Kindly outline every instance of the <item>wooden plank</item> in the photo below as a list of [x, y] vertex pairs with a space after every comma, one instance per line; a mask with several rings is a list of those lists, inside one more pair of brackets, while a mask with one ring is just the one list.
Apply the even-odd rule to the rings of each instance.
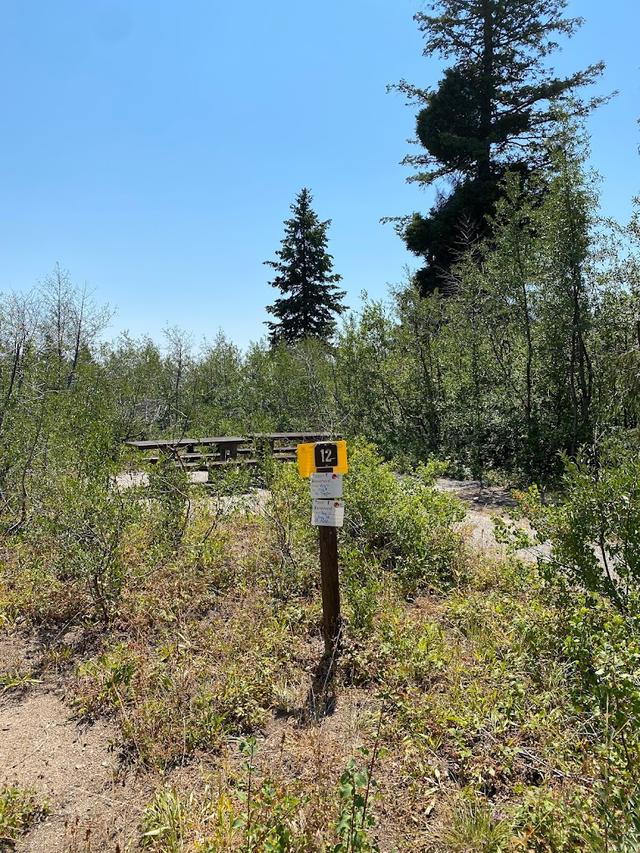
[[342, 437], [338, 434], [333, 434], [326, 432], [281, 432], [277, 433], [259, 433], [248, 436], [207, 436], [199, 438], [187, 437], [172, 439], [138, 440], [124, 442], [128, 446], [140, 449], [150, 449], [192, 447], [210, 445], [230, 446], [243, 444], [252, 440], [279, 441], [304, 441], [338, 439]]
[[183, 453], [179, 454], [178, 458], [186, 460], [195, 460], [213, 458], [218, 458], [218, 453], [203, 453], [193, 452], [191, 453]]
[[209, 436], [200, 438], [162, 439], [138, 441], [129, 441], [125, 442], [126, 445], [140, 449], [176, 448], [203, 445], [226, 445], [241, 444], [247, 441], [247, 437], [241, 436]]
[[[202, 453], [194, 452], [192, 453], [180, 453], [175, 456], [172, 461], [176, 462], [180, 460], [189, 461], [194, 461], [206, 459], [219, 459], [219, 453]], [[156, 463], [160, 461], [161, 456], [151, 456], [142, 461]]]
[[306, 441], [319, 440], [340, 439], [341, 435], [324, 432], [282, 432], [278, 433], [263, 433], [253, 434], [251, 438], [260, 439], [271, 441], [282, 440], [292, 440]]
[[254, 458], [244, 458], [240, 459], [217, 460], [209, 463], [207, 467], [221, 467], [235, 465], [235, 466], [250, 465], [254, 465], [258, 464], [258, 460]]

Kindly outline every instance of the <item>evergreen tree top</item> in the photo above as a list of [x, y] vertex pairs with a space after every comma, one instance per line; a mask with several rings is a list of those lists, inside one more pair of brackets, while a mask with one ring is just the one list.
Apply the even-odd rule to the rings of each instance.
[[568, 0], [434, 0], [427, 11], [414, 16], [424, 37], [424, 56], [444, 57], [448, 65], [436, 89], [419, 88], [403, 80], [393, 87], [421, 106], [416, 117], [416, 141], [421, 148], [402, 160], [416, 171], [407, 180], [427, 185], [445, 176], [453, 183], [450, 193], [440, 193], [427, 217], [418, 213], [396, 220], [409, 250], [424, 259], [425, 265], [415, 276], [423, 294], [448, 289], [450, 282], [448, 272], [461, 248], [490, 233], [490, 223], [506, 172], [516, 172], [525, 184], [548, 163], [551, 151], [549, 141], [558, 125], [558, 118], [584, 115], [607, 98], [577, 99], [577, 91], [595, 80], [605, 67], [599, 62], [568, 76], [557, 76], [548, 61], [561, 36], [572, 36], [583, 20], [563, 16]]
[[333, 256], [327, 251], [328, 243], [327, 231], [332, 220], [320, 221], [312, 206], [313, 196], [308, 188], [303, 188], [297, 195], [291, 206], [292, 216], [284, 222], [284, 236], [276, 253], [276, 260], [269, 260], [264, 263], [277, 272], [270, 284], [281, 291], [282, 296], [266, 309], [277, 318], [276, 322], [267, 321], [272, 345], [282, 340], [290, 343], [310, 337], [329, 340], [335, 328], [335, 317], [345, 310], [342, 300], [346, 293], [335, 286], [343, 278], [333, 271]]
[[583, 22], [583, 18], [562, 16], [568, 0], [438, 0], [429, 5], [430, 12], [418, 12], [414, 17], [424, 38], [423, 55], [445, 58], [449, 65], [437, 90], [420, 88], [403, 80], [392, 87], [427, 108], [418, 115], [417, 137], [430, 154], [409, 155], [403, 162], [420, 170], [410, 181], [429, 183], [442, 176], [466, 172], [468, 165], [482, 156], [482, 145], [491, 143], [493, 161], [534, 158], [542, 154], [540, 139], [558, 117], [558, 101], [565, 98], [567, 113], [583, 116], [607, 99], [595, 96], [580, 102], [576, 94], [579, 89], [593, 83], [603, 71], [605, 63], [595, 62], [585, 69], [564, 77], [557, 76], [546, 60], [559, 47], [558, 36], [572, 36]]

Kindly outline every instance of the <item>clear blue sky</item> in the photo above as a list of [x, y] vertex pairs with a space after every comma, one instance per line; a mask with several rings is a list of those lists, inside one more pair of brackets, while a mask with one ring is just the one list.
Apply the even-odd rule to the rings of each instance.
[[[59, 261], [79, 284], [87, 282], [99, 300], [118, 309], [110, 332], [125, 330], [158, 338], [167, 324], [191, 331], [196, 342], [221, 328], [241, 345], [264, 334], [265, 305], [275, 297], [262, 261], [273, 256], [292, 197], [303, 184], [311, 187], [320, 216], [332, 219], [331, 248], [353, 307], [362, 289], [377, 297], [401, 278], [403, 265], [414, 262], [390, 227], [379, 224], [379, 217], [427, 209], [431, 196], [404, 182], [406, 171], [398, 165], [413, 131], [413, 111], [384, 87], [402, 77], [422, 86], [436, 83], [439, 67], [421, 57], [421, 41], [411, 17], [420, 0], [325, 0], [321, 3], [280, 0], [225, 3], [215, 0], [0, 0], [0, 290], [27, 290]], [[620, 95], [590, 120], [594, 163], [604, 177], [603, 208], [608, 213], [626, 219], [640, 184], [637, 119], [640, 115], [639, 0], [573, 0], [570, 10], [588, 21], [555, 61], [558, 70], [572, 71], [602, 57], [608, 67], [600, 90], [620, 89]]]

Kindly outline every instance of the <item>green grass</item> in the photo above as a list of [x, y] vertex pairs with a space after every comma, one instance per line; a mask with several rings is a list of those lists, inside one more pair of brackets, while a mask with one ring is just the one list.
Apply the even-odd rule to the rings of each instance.
[[32, 791], [13, 787], [0, 787], [0, 849], [12, 849], [14, 841], [27, 832], [34, 822], [48, 815], [48, 804]]
[[40, 683], [40, 679], [35, 678], [32, 672], [19, 670], [14, 668], [8, 672], [0, 673], [0, 693], [7, 691], [19, 689], [35, 684]]

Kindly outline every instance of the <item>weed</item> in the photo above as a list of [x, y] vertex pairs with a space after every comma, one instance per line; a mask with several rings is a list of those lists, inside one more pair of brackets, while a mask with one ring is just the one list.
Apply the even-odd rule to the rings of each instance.
[[32, 826], [34, 822], [46, 816], [49, 810], [47, 802], [36, 795], [34, 791], [21, 789], [17, 787], [0, 786], [0, 849], [13, 848], [13, 843]]
[[199, 792], [181, 796], [175, 789], [162, 789], [145, 810], [141, 826], [140, 843], [143, 848], [164, 853], [180, 853], [187, 848], [198, 853], [218, 853], [222, 850], [243, 850], [249, 853], [301, 853], [309, 849], [309, 839], [299, 818], [307, 802], [305, 797], [289, 792], [281, 785], [270, 779], [263, 779], [249, 792], [246, 785], [237, 780], [232, 784], [213, 786], [206, 783]]
[[199, 749], [219, 751], [225, 736], [256, 730], [265, 722], [268, 709], [278, 701], [278, 688], [290, 668], [294, 642], [288, 624], [283, 624], [256, 599], [252, 606], [247, 600], [223, 616], [213, 618], [210, 625], [186, 627], [178, 640], [171, 634], [159, 635], [155, 648], [118, 643], [81, 666], [77, 683], [77, 707], [82, 715], [93, 716], [100, 711], [113, 713], [119, 721], [125, 743], [146, 764], [164, 766], [183, 761]]
[[368, 770], [359, 769], [355, 759], [351, 759], [348, 763], [340, 778], [339, 791], [340, 811], [336, 826], [336, 831], [339, 841], [333, 848], [333, 853], [368, 853], [378, 850], [377, 845], [369, 839], [369, 831], [374, 827], [375, 822], [368, 808], [368, 798], [371, 780]]
[[449, 816], [447, 827], [441, 832], [441, 840], [450, 853], [503, 853], [512, 834], [512, 827], [510, 821], [496, 813], [487, 802], [479, 799], [462, 800], [454, 805]]
[[40, 683], [39, 679], [35, 678], [31, 671], [23, 671], [14, 669], [8, 672], [0, 674], [0, 692], [3, 692], [17, 689], [21, 689], [30, 685]]
[[194, 796], [192, 795], [184, 802], [174, 790], [161, 790], [155, 797], [151, 804], [146, 808], [142, 823], [141, 842], [141, 847], [165, 851], [165, 853], [181, 853], [183, 848], [182, 843], [186, 834], [187, 816], [194, 806]]
[[345, 651], [343, 664], [350, 678], [358, 685], [375, 683], [383, 686], [388, 692], [414, 685], [424, 688], [436, 680], [443, 671], [449, 656], [443, 632], [439, 624], [423, 619], [418, 613], [411, 615], [396, 602], [389, 602], [373, 624], [371, 633], [360, 641], [353, 642]]

